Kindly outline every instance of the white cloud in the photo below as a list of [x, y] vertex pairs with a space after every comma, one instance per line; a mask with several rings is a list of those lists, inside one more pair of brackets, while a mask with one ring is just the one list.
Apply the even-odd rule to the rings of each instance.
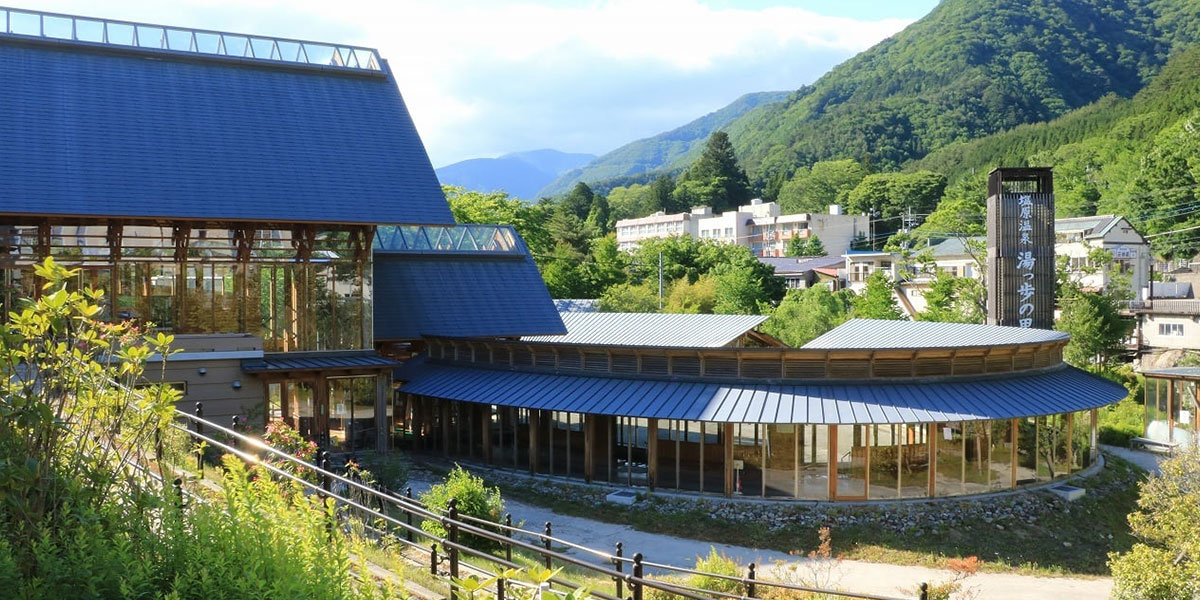
[[696, 0], [634, 0], [546, 4], [479, 0], [412, 0], [347, 3], [324, 0], [198, 0], [166, 3], [147, 0], [106, 1], [101, 15], [91, 1], [73, 0], [38, 4], [43, 9], [135, 20], [377, 46], [388, 61], [435, 164], [537, 147], [601, 153], [626, 142], [680, 125], [751, 91], [793, 89], [816, 78], [835, 63], [884, 39], [910, 23], [905, 19], [858, 20], [825, 16], [803, 9], [783, 7], [749, 10], [709, 7]]

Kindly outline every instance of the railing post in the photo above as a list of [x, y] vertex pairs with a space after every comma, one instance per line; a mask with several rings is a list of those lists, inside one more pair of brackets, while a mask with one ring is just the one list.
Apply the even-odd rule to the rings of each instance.
[[[617, 542], [615, 548], [615, 557], [613, 561], [615, 564], [615, 570], [619, 573], [623, 572], [623, 542]], [[616, 592], [615, 594], [618, 598], [623, 597], [623, 578], [620, 576], [616, 577]]]
[[922, 582], [920, 585], [920, 591], [919, 600], [929, 600], [929, 587], [927, 582]]
[[[195, 426], [197, 436], [203, 436], [203, 427], [202, 423], [203, 415], [203, 408], [201, 402], [196, 402], [195, 405], [194, 413], [197, 419]], [[197, 470], [202, 478], [203, 476], [203, 449], [198, 446], [197, 451]]]
[[632, 573], [633, 579], [630, 584], [633, 600], [643, 600], [643, 586], [641, 582], [643, 575], [643, 564], [642, 566], [643, 556], [641, 553], [636, 553], [633, 558], [633, 564]]
[[505, 533], [509, 541], [505, 545], [506, 560], [510, 563], [512, 562], [512, 545], [511, 540], [513, 536], [512, 529], [512, 517], [511, 513], [506, 513], [505, 518]]
[[322, 470], [321, 477], [321, 482], [322, 488], [327, 494], [331, 492], [332, 480], [329, 474], [330, 464], [330, 452], [327, 450], [319, 450], [320, 456], [320, 469]]
[[[447, 554], [449, 561], [450, 576], [453, 580], [459, 578], [458, 567], [458, 550], [457, 545], [459, 541], [458, 530], [458, 521], [457, 498], [450, 498], [448, 504], [447, 522], [448, 535], [447, 537], [450, 544], [447, 549]], [[456, 597], [457, 586], [451, 582], [451, 597]]]
[[548, 569], [552, 569], [552, 562], [550, 554], [551, 548], [551, 537], [552, 533], [551, 522], [547, 521], [544, 526], [544, 531], [543, 542], [546, 552], [544, 556], [545, 558], [545, 567]]
[[430, 574], [434, 576], [438, 576], [437, 567], [439, 561], [438, 557], [437, 544], [438, 543], [431, 543], [430, 552]]
[[498, 577], [497, 581], [496, 600], [505, 600], [505, 594], [506, 580], [502, 577]]
[[748, 566], [748, 573], [746, 587], [747, 585], [747, 596], [752, 598], [755, 597], [755, 591], [756, 567], [754, 563], [750, 563]]
[[[413, 524], [412, 507], [410, 503], [406, 508], [406, 520], [409, 527], [406, 531], [407, 541], [412, 542], [413, 540], [413, 533], [412, 528]], [[411, 503], [412, 497], [412, 490], [411, 486], [407, 486], [405, 492], [405, 496]]]
[[[233, 415], [231, 419], [231, 429], [235, 432], [239, 432], [240, 421], [240, 417], [237, 415]], [[230, 440], [230, 445], [236, 449], [240, 447], [239, 441], [237, 437], [233, 436]]]

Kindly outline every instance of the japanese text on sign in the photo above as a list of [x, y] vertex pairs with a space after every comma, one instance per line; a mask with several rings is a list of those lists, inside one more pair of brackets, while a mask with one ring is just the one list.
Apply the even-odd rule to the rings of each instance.
[[1020, 301], [1018, 312], [1020, 316], [1019, 327], [1028, 328], [1032, 326], [1034, 309], [1034, 298], [1037, 289], [1033, 283], [1035, 277], [1034, 270], [1036, 259], [1033, 254], [1031, 237], [1033, 204], [1031, 196], [1027, 194], [1019, 197], [1018, 202], [1019, 211], [1018, 230], [1018, 248], [1016, 268], [1021, 279], [1021, 284], [1018, 290]]

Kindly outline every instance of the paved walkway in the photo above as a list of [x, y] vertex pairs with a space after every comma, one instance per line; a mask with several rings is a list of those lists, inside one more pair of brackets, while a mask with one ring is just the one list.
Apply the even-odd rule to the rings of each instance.
[[[799, 563], [802, 569], [807, 561], [776, 551], [702, 542], [640, 531], [627, 526], [559, 514], [548, 509], [506, 499], [504, 508], [513, 515], [515, 522], [524, 521], [526, 529], [539, 530], [544, 522], [552, 521], [554, 536], [596, 549], [612, 551], [618, 541], [623, 542], [626, 557], [640, 551], [649, 562], [691, 567], [698, 555], [708, 553], [710, 545], [745, 564], [769, 565]], [[1050, 578], [1003, 574], [982, 573], [968, 579], [968, 585], [979, 590], [979, 599], [1032, 600], [1100, 600], [1109, 598], [1113, 586], [1110, 578], [1088, 579]], [[951, 571], [922, 567], [848, 561], [842, 561], [833, 573], [831, 585], [855, 592], [906, 597], [901, 589], [917, 587], [921, 581], [942, 581], [951, 578]], [[426, 481], [411, 481], [414, 494], [425, 491], [430, 484]], [[591, 555], [570, 549], [565, 553], [582, 558], [596, 558]], [[758, 571], [768, 578], [764, 568]]]
[[1167, 454], [1150, 452], [1142, 450], [1134, 450], [1122, 447], [1106, 445], [1101, 445], [1102, 449], [1134, 464], [1149, 472], [1159, 474], [1159, 463], [1168, 458]]

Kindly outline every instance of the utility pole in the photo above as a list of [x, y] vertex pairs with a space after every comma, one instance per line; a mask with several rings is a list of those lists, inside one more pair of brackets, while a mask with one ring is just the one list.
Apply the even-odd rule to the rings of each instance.
[[661, 249], [658, 254], [658, 282], [659, 310], [662, 310], [663, 306], [663, 257]]

